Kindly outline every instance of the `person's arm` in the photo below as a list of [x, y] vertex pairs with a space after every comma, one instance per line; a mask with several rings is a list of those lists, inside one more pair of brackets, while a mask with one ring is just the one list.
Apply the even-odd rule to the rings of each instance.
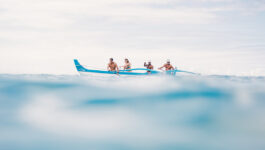
[[115, 63], [117, 72], [119, 72], [119, 68], [117, 64], [116, 65]]
[[158, 68], [160, 70], [166, 66], [164, 64], [162, 67]]
[[125, 71], [126, 65], [122, 66], [120, 66], [118, 67], [122, 69], [122, 67]]
[[147, 65], [145, 61], [144, 63], [144, 67], [148, 66]]
[[173, 68], [172, 64], [170, 70], [174, 70], [174, 66]]
[[126, 70], [128, 68], [129, 64], [127, 63], [123, 66], [124, 70]]
[[175, 70], [175, 69], [171, 64], [171, 70]]

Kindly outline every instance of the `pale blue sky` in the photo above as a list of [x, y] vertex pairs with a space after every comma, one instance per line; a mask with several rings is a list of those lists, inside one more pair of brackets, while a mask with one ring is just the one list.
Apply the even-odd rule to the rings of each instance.
[[205, 74], [253, 75], [265, 75], [265, 0], [165, 0], [161, 1], [155, 0], [101, 0], [95, 1], [87, 0], [0, 0], [0, 73], [37, 73], [70, 74], [76, 74], [72, 59], [77, 58], [84, 64], [101, 68], [105, 68], [109, 57], [113, 57], [120, 65], [127, 56], [135, 67], [141, 67], [143, 61], [151, 59], [157, 68], [167, 59], [171, 59], [172, 63], [180, 68]]

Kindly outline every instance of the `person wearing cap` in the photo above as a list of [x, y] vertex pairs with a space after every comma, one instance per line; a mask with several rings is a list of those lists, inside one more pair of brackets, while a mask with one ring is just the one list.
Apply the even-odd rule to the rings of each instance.
[[118, 74], [119, 70], [118, 66], [113, 60], [113, 58], [110, 58], [110, 61], [107, 68], [108, 71], [117, 71]]
[[163, 68], [165, 68], [166, 71], [170, 70], [174, 70], [174, 67], [170, 64], [170, 60], [167, 60], [167, 63], [162, 66], [163, 67], [157, 68], [161, 70]]
[[[144, 62], [144, 67], [146, 67], [148, 69], [153, 70], [154, 67], [153, 66], [151, 63], [151, 61], [148, 61], [148, 63]], [[147, 72], [150, 73], [152, 72], [148, 70]]]

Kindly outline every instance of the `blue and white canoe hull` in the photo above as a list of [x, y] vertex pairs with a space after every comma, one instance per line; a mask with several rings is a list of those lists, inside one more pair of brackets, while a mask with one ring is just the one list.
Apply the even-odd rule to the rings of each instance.
[[75, 59], [74, 62], [77, 70], [80, 74], [81, 75], [99, 76], [115, 76], [119, 75], [126, 76], [138, 76], [155, 75], [164, 75], [162, 74], [171, 75], [176, 75], [176, 73], [192, 74], [196, 74], [194, 73], [185, 71], [177, 70], [163, 71], [165, 72], [153, 70], [142, 68], [138, 68], [126, 70], [120, 70], [118, 74], [116, 71], [94, 70], [95, 69], [88, 69], [84, 67]]
[[[120, 70], [118, 74], [116, 71], [94, 70], [95, 69], [88, 69], [84, 67], [75, 59], [74, 62], [77, 70], [80, 74], [81, 75], [89, 75], [104, 76], [108, 75], [109, 76], [124, 75], [129, 76], [138, 76], [154, 74], [160, 74], [161, 72], [159, 71], [151, 70], [143, 68], [132, 69], [128, 70]], [[150, 73], [146, 72], [149, 71], [150, 71]]]

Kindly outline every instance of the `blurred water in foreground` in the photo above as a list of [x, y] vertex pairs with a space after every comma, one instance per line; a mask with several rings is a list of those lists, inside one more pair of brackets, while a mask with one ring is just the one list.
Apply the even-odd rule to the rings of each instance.
[[119, 77], [103, 78], [72, 76], [34, 75], [0, 75], [0, 149], [7, 150], [48, 150], [103, 150], [112, 149], [119, 150], [136, 149], [169, 150], [173, 149], [190, 150], [265, 150], [265, 77], [200, 76], [196, 77]]

